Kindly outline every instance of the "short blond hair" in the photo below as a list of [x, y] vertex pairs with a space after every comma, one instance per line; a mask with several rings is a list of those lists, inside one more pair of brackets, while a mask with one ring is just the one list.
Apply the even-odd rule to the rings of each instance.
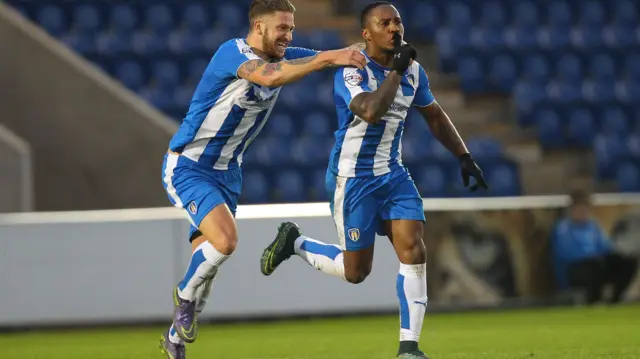
[[255, 22], [257, 18], [266, 15], [274, 13], [279, 11], [286, 12], [294, 13], [296, 9], [292, 3], [288, 0], [253, 0], [250, 6], [249, 11], [249, 19], [251, 26]]

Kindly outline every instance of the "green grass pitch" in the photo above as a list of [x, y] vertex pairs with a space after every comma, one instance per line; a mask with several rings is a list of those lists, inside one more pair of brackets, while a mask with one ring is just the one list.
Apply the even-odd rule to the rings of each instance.
[[[617, 307], [565, 308], [513, 311], [427, 315], [420, 344], [432, 359], [516, 359], [520, 358], [579, 359], [623, 359], [640, 358], [640, 305], [625, 305]], [[271, 323], [202, 326], [197, 342], [186, 347], [189, 359], [370, 359], [394, 358], [398, 339], [398, 318], [394, 316], [364, 318], [305, 320]], [[130, 329], [111, 329], [0, 334], [0, 359], [163, 359], [157, 346], [161, 328], [134, 328]]]

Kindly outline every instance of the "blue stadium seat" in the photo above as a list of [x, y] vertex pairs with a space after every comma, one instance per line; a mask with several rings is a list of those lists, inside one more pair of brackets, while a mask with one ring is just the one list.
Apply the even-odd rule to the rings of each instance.
[[447, 4], [446, 15], [448, 25], [458, 29], [470, 29], [472, 25], [471, 15], [471, 11], [469, 7], [462, 2], [458, 1], [452, 1]]
[[619, 191], [624, 192], [635, 192], [640, 191], [640, 168], [637, 164], [626, 162], [622, 162], [618, 167], [616, 171], [616, 182], [617, 182]]
[[168, 47], [168, 43], [167, 38], [154, 33], [147, 31], [144, 30], [140, 31], [136, 31], [133, 35], [131, 40], [132, 42], [132, 51], [137, 54], [147, 56], [156, 55], [161, 54], [167, 51]]
[[570, 113], [567, 129], [567, 137], [571, 145], [579, 147], [592, 147], [596, 132], [596, 126], [595, 119], [591, 111], [585, 108], [580, 108]]
[[548, 24], [556, 26], [566, 27], [571, 26], [572, 22], [572, 10], [568, 2], [564, 1], [554, 1], [549, 4], [547, 11], [548, 19]]
[[174, 18], [173, 13], [169, 7], [163, 4], [155, 4], [146, 11], [145, 18], [146, 25], [152, 33], [158, 36], [167, 36], [172, 29], [174, 24]]
[[540, 54], [536, 54], [538, 55], [527, 56], [524, 61], [524, 66], [523, 75], [528, 81], [532, 81], [540, 83], [545, 83], [549, 80], [551, 71], [549, 62], [546, 57]]
[[115, 73], [115, 77], [120, 81], [127, 87], [133, 91], [139, 91], [143, 85], [145, 85], [147, 81], [146, 81], [142, 67], [140, 64], [134, 61], [125, 61], [116, 66]]
[[466, 141], [467, 146], [476, 159], [481, 160], [489, 161], [503, 159], [504, 153], [501, 143], [493, 138], [489, 137], [476, 137], [470, 139]]
[[243, 173], [243, 185], [241, 199], [241, 203], [248, 204], [260, 204], [269, 202], [269, 193], [270, 185], [266, 176], [262, 173], [258, 171], [252, 170]]
[[292, 138], [295, 134], [295, 129], [292, 117], [288, 113], [284, 112], [276, 112], [271, 114], [271, 115], [263, 129], [262, 134], [264, 135], [275, 136], [283, 138]]
[[331, 121], [335, 121], [335, 119], [330, 118], [323, 112], [318, 111], [314, 111], [305, 116], [302, 120], [303, 124], [303, 128], [302, 132], [304, 135], [325, 138], [331, 135]]
[[625, 62], [625, 71], [628, 79], [636, 82], [640, 82], [640, 54], [635, 53], [626, 57]]
[[199, 51], [203, 48], [203, 43], [201, 35], [198, 31], [189, 29], [184, 30], [180, 29], [176, 29], [170, 33], [168, 39], [169, 49], [172, 54], [179, 54], [177, 55], [195, 53]]
[[[173, 94], [173, 102], [177, 105], [182, 107], [186, 109], [189, 106], [195, 89], [193, 85], [188, 84], [186, 85], [182, 85], [175, 87]], [[183, 112], [181, 116], [185, 116]]]
[[483, 25], [489, 27], [493, 28], [500, 29], [504, 28], [506, 22], [506, 18], [505, 9], [504, 5], [498, 1], [492, 0], [486, 1], [481, 1], [481, 19]]
[[189, 3], [191, 4], [186, 4], [183, 15], [182, 20], [183, 26], [188, 30], [195, 33], [198, 32], [200, 33], [206, 29], [209, 25], [210, 20], [208, 16], [209, 14], [206, 8], [200, 3]]
[[176, 63], [172, 61], [166, 60], [156, 62], [152, 66], [152, 74], [154, 82], [159, 86], [163, 88], [169, 88], [177, 86], [180, 82], [180, 75], [178, 67]]
[[483, 64], [480, 58], [475, 56], [463, 56], [458, 61], [457, 70], [460, 77], [461, 88], [463, 92], [470, 94], [474, 94], [486, 92], [487, 88], [484, 76]]
[[136, 12], [128, 5], [121, 4], [115, 6], [111, 8], [110, 15], [110, 25], [112, 30], [118, 33], [123, 33], [128, 35], [137, 27], [138, 23], [138, 18]]
[[486, 180], [491, 186], [489, 190], [491, 195], [496, 196], [516, 196], [521, 194], [520, 189], [519, 178], [516, 167], [510, 163], [504, 162], [486, 166]]
[[99, 34], [95, 39], [95, 48], [98, 53], [105, 56], [116, 57], [129, 52], [132, 50], [132, 40], [130, 35], [124, 32], [114, 32], [106, 31]]
[[325, 187], [326, 177], [326, 170], [323, 166], [323, 168], [317, 168], [310, 172], [309, 185], [310, 198], [312, 201], [319, 202], [328, 201], [329, 197]]
[[95, 38], [92, 32], [85, 32], [81, 31], [79, 32], [71, 32], [61, 36], [60, 39], [65, 45], [77, 52], [81, 54], [86, 54], [91, 53], [95, 51]]
[[564, 130], [558, 113], [550, 109], [543, 109], [535, 113], [535, 121], [538, 131], [538, 138], [543, 148], [558, 148], [563, 146], [565, 137], [564, 134]]
[[613, 178], [614, 174], [614, 166], [617, 162], [624, 152], [624, 146], [622, 140], [619, 136], [606, 134], [608, 135], [598, 135], [594, 140], [594, 151], [597, 177], [600, 179], [605, 180]]
[[401, 14], [406, 20], [412, 33], [415, 31], [421, 37], [428, 40], [433, 40], [440, 24], [440, 17], [437, 9], [434, 4], [426, 2], [418, 2], [412, 4], [411, 12]]
[[87, 33], [94, 34], [100, 29], [101, 25], [101, 20], [99, 12], [97, 8], [92, 5], [86, 4], [81, 4], [74, 8], [74, 28], [80, 33]]
[[441, 167], [436, 164], [428, 164], [419, 167], [416, 171], [412, 172], [412, 176], [416, 182], [416, 186], [421, 196], [429, 198], [440, 197], [446, 197], [446, 189], [448, 183], [447, 176]]
[[531, 116], [537, 104], [541, 103], [542, 101], [546, 99], [546, 86], [544, 83], [531, 81], [520, 81], [514, 86], [513, 96], [518, 116], [518, 120], [521, 125], [526, 126], [530, 125], [535, 122]]
[[536, 34], [538, 27], [538, 14], [536, 5], [528, 0], [514, 3], [513, 13], [514, 11], [514, 26], [507, 30], [505, 34], [505, 41], [509, 48], [520, 51], [533, 49], [536, 45], [538, 40]]
[[218, 49], [221, 44], [228, 40], [233, 36], [231, 31], [227, 29], [223, 28], [216, 28], [205, 31], [202, 37], [202, 42], [203, 50], [213, 54]]
[[640, 159], [640, 133], [635, 133], [637, 134], [630, 135], [627, 139], [625, 146], [626, 154], [629, 154], [627, 155], [636, 159]]
[[603, 29], [598, 27], [594, 27], [590, 25], [581, 25], [571, 30], [571, 42], [574, 47], [581, 50], [590, 52], [595, 49], [599, 49], [605, 45], [605, 39], [603, 33]]
[[603, 26], [605, 21], [605, 13], [604, 9], [599, 1], [595, 1], [591, 0], [580, 4], [580, 18], [579, 20], [581, 24], [594, 27], [599, 28]]
[[316, 88], [317, 104], [325, 108], [335, 108], [334, 95], [334, 91], [333, 78], [329, 79], [331, 80], [326, 80], [319, 83]]
[[57, 37], [61, 35], [68, 27], [67, 20], [65, 15], [63, 11], [60, 7], [52, 5], [48, 5], [40, 9], [37, 14], [37, 20], [40, 25], [52, 36]]
[[162, 111], [164, 111], [174, 106], [172, 89], [165, 88], [161, 88], [156, 86], [150, 86], [139, 91], [139, 95], [148, 102]]
[[346, 46], [339, 33], [335, 31], [331, 30], [316, 30], [311, 33], [309, 37], [311, 48], [323, 50], [328, 49], [332, 49], [341, 48]]
[[613, 15], [614, 21], [618, 24], [624, 25], [628, 25], [630, 27], [635, 27], [638, 23], [638, 12], [640, 8], [635, 1], [631, 0], [619, 0], [610, 3], [614, 6]]
[[200, 79], [204, 73], [210, 61], [208, 58], [199, 58], [189, 62], [187, 71], [188, 81], [193, 83], [197, 83]]
[[436, 42], [438, 46], [441, 67], [444, 72], [452, 72], [456, 70], [458, 55], [471, 47], [470, 33], [468, 29], [456, 28], [452, 27], [450, 28], [444, 28], [439, 30], [436, 35]]
[[283, 166], [286, 166], [292, 163], [291, 152], [290, 145], [280, 137], [273, 137], [263, 138], [252, 145], [252, 150], [256, 162], [275, 170]]
[[277, 173], [274, 177], [274, 186], [277, 194], [277, 198], [280, 202], [293, 203], [302, 202], [307, 199], [306, 188], [303, 175], [298, 171], [292, 169]]
[[602, 114], [602, 133], [606, 134], [622, 136], [630, 132], [630, 122], [628, 117], [626, 113], [621, 108], [617, 107], [610, 107], [605, 109]]
[[284, 143], [281, 145], [289, 147], [293, 160], [299, 165], [306, 165], [319, 166], [327, 164], [332, 145], [332, 143], [325, 141], [326, 138], [315, 136], [304, 136], [297, 139], [292, 139], [288, 141], [291, 143]]
[[517, 67], [514, 58], [506, 54], [500, 54], [493, 58], [494, 59], [490, 62], [489, 75], [489, 86], [494, 92], [503, 93], [510, 93], [515, 85], [517, 80]]
[[635, 25], [630, 25], [623, 23], [617, 22], [605, 28], [603, 35], [605, 44], [610, 48], [615, 49], [622, 49], [629, 48], [633, 46], [637, 46], [638, 42], [635, 35]]
[[432, 153], [432, 147], [431, 143], [432, 141], [429, 137], [425, 137], [417, 136], [413, 134], [407, 133], [402, 139], [402, 158], [404, 162], [413, 163], [421, 162], [429, 158]]
[[240, 5], [232, 2], [227, 2], [216, 6], [217, 6], [217, 18], [216, 22], [217, 26], [235, 31], [239, 30], [245, 26], [245, 13]]

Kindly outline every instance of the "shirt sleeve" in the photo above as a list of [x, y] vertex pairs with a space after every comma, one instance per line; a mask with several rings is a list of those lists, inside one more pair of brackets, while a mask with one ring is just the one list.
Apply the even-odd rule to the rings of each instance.
[[213, 66], [214, 72], [219, 78], [237, 78], [237, 73], [241, 65], [250, 60], [256, 60], [260, 59], [245, 42], [238, 39], [227, 42], [220, 46], [220, 47], [213, 57], [211, 64]]
[[413, 101], [412, 106], [419, 107], [425, 107], [433, 103], [435, 99], [430, 89], [429, 80], [427, 75], [425, 71], [422, 66], [418, 66], [418, 85]]
[[366, 70], [360, 70], [356, 68], [342, 68], [336, 72], [334, 83], [334, 92], [337, 105], [349, 106], [351, 101], [359, 94], [365, 92], [371, 92], [368, 83], [368, 76]]
[[299, 47], [288, 47], [285, 51], [285, 58], [288, 60], [292, 60], [307, 57], [313, 56], [317, 55], [320, 52], [315, 50]]

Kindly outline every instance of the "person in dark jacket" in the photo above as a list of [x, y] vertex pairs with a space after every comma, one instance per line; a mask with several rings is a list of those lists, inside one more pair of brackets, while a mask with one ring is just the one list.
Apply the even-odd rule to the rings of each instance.
[[613, 303], [619, 302], [624, 292], [629, 285], [637, 268], [637, 263], [635, 259], [623, 256], [615, 252], [611, 242], [597, 221], [591, 215], [591, 203], [590, 196], [587, 192], [578, 191], [571, 193], [571, 201], [568, 211], [568, 216], [558, 221], [552, 234], [552, 247], [556, 282], [558, 289], [581, 289], [585, 291], [587, 303], [592, 304], [601, 300], [604, 286], [610, 283], [613, 287], [613, 293], [609, 301]]

